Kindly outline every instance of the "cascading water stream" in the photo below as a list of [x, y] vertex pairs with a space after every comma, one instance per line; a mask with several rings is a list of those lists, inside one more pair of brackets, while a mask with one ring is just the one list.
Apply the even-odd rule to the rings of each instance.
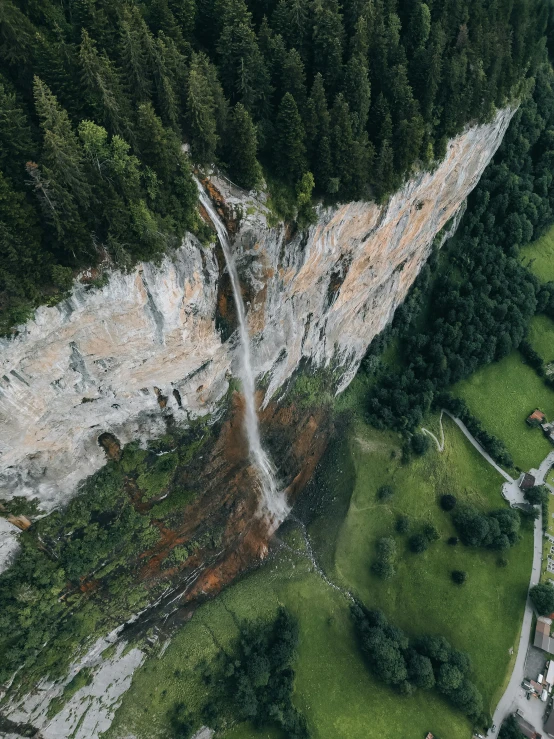
[[231, 282], [234, 299], [237, 311], [240, 343], [239, 352], [239, 371], [245, 403], [245, 411], [244, 424], [249, 447], [250, 458], [257, 470], [262, 494], [262, 505], [265, 513], [269, 515], [276, 526], [286, 518], [290, 510], [283, 493], [278, 487], [276, 479], [276, 471], [261, 442], [255, 398], [255, 379], [251, 360], [250, 339], [247, 325], [245, 308], [240, 288], [239, 278], [231, 248], [227, 230], [200, 182], [196, 180], [200, 200], [216, 230], [224, 255]]

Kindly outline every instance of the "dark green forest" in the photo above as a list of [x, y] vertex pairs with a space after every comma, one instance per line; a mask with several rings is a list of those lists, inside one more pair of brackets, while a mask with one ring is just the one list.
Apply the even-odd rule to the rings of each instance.
[[[554, 219], [554, 73], [549, 63], [538, 70], [533, 94], [519, 108], [494, 159], [468, 200], [468, 208], [452, 244], [440, 257], [435, 253], [422, 271], [410, 295], [395, 317], [395, 325], [373, 344], [364, 363], [366, 371], [370, 371], [387, 340], [396, 335], [400, 338], [401, 354], [399, 366], [381, 373], [371, 391], [368, 401], [368, 417], [377, 427], [390, 427], [409, 432], [418, 426], [431, 406], [444, 407], [463, 418], [491, 454], [503, 464], [512, 464], [500, 441], [489, 436], [476, 419], [471, 419], [466, 405], [442, 392], [481, 366], [502, 358], [523, 344], [531, 317], [538, 312], [554, 313], [554, 285], [544, 285], [520, 262], [519, 248], [539, 237]], [[533, 357], [527, 353], [527, 361], [533, 364]]]
[[305, 200], [307, 189], [326, 199], [381, 198], [396, 188], [415, 167], [429, 167], [444, 154], [447, 140], [467, 123], [490, 118], [496, 108], [519, 96], [545, 54], [546, 3], [535, 0], [348, 0], [136, 0], [4, 0], [0, 5], [0, 313], [2, 330], [26, 318], [37, 303], [58, 301], [70, 285], [75, 269], [104, 262], [126, 267], [141, 258], [153, 258], [179, 243], [186, 230], [201, 232], [189, 160], [180, 148], [186, 141], [194, 164], [216, 163], [244, 188], [256, 186], [263, 170], [271, 187]]

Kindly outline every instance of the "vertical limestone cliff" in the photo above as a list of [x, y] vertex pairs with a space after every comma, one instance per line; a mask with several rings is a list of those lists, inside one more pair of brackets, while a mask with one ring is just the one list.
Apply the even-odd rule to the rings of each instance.
[[[163, 433], [167, 416], [184, 425], [192, 417], [217, 414], [235, 372], [236, 335], [225, 338], [218, 328], [217, 314], [225, 300], [216, 250], [203, 247], [190, 235], [179, 250], [159, 264], [141, 264], [128, 274], [113, 273], [104, 288], [96, 289], [78, 283], [70, 298], [57, 306], [40, 308], [15, 338], [0, 342], [0, 500], [19, 495], [38, 498], [46, 511], [71, 495], [79, 481], [103, 465], [106, 457], [97, 440], [103, 432], [112, 432], [123, 444], [135, 438], [147, 439]], [[316, 225], [288, 239], [285, 227], [268, 228], [264, 204], [216, 180], [229, 211], [243, 212], [234, 247], [245, 294], [256, 373], [266, 379], [266, 404], [304, 362], [338, 369], [338, 391], [349, 383], [369, 343], [391, 318], [430, 253], [433, 238], [459, 210], [501, 142], [513, 112], [505, 108], [489, 124], [472, 127], [451, 142], [445, 159], [432, 173], [422, 173], [410, 181], [383, 206], [361, 201], [319, 210]]]

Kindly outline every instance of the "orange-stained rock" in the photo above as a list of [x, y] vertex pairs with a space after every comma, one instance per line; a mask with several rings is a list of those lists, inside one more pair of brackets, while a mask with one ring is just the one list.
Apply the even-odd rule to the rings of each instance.
[[23, 515], [13, 516], [15, 515], [9, 515], [7, 518], [8, 522], [12, 524], [21, 530], [26, 530], [31, 527], [31, 522], [28, 518]]

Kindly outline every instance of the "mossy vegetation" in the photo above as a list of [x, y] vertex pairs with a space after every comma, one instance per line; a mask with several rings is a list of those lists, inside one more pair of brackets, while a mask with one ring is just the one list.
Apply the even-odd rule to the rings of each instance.
[[[142, 557], [160, 540], [160, 525], [171, 526], [196, 497], [196, 491], [182, 486], [178, 480], [181, 460], [189, 461], [210, 437], [210, 429], [202, 422], [183, 432], [176, 430], [157, 440], [146, 450], [133, 443], [124, 448], [120, 461], [111, 461], [82, 484], [78, 493], [65, 508], [38, 519], [20, 536], [21, 548], [12, 566], [0, 576], [0, 657], [0, 681], [6, 681], [19, 668], [15, 687], [25, 688], [43, 676], [62, 677], [68, 665], [90, 641], [120, 624], [161, 594], [170, 583], [153, 579], [146, 583], [140, 573], [146, 561]], [[209, 531], [194, 539], [185, 551], [192, 552], [205, 545], [218, 546], [223, 531]], [[77, 689], [85, 674], [79, 674], [50, 711], [57, 711], [67, 699], [68, 690]], [[9, 509], [34, 513], [34, 507], [20, 507], [17, 500]]]

